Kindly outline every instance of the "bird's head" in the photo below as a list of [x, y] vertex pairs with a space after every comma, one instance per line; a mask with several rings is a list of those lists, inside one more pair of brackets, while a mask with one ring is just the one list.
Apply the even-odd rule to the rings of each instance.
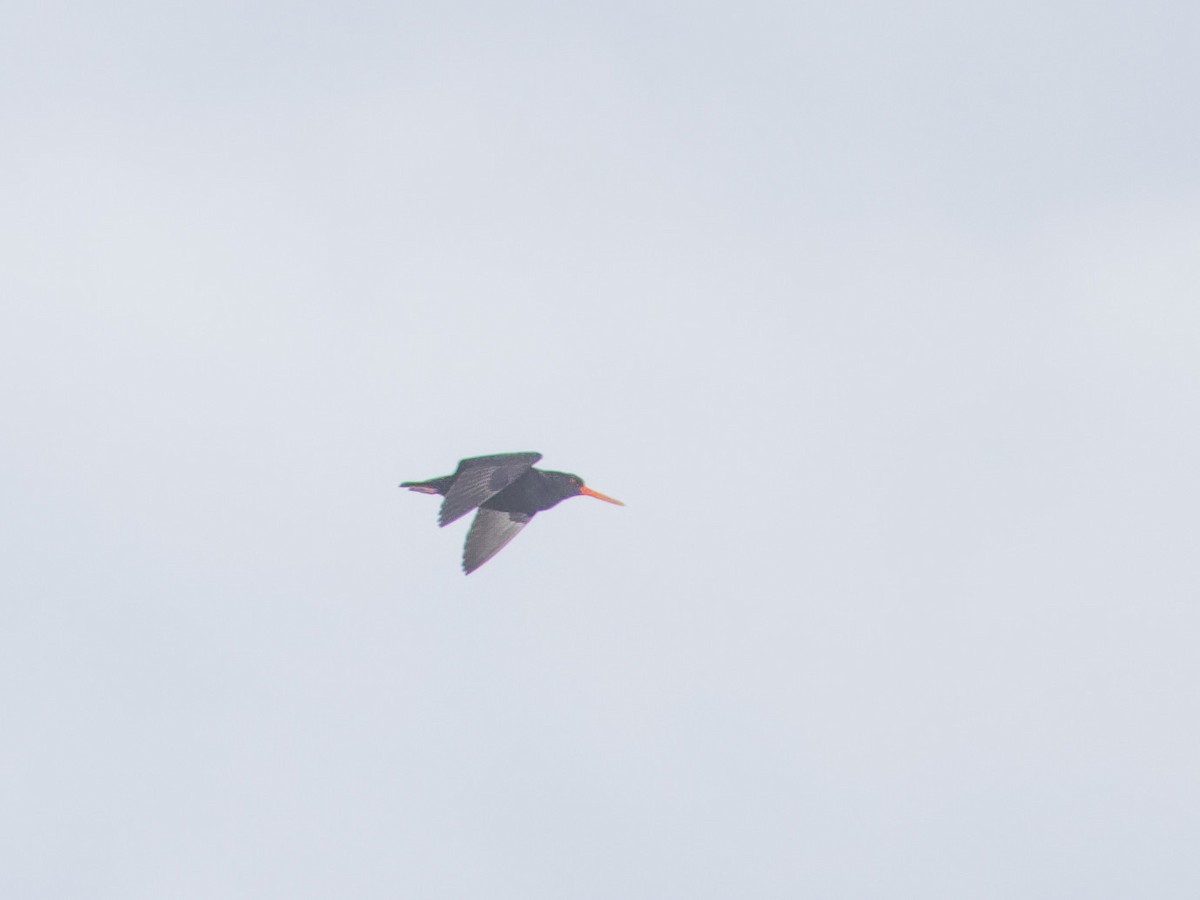
[[564, 498], [579, 495], [588, 496], [614, 504], [624, 506], [623, 502], [594, 490], [587, 486], [581, 477], [569, 473], [553, 472], [545, 472], [544, 474], [553, 476], [557, 486], [563, 491]]

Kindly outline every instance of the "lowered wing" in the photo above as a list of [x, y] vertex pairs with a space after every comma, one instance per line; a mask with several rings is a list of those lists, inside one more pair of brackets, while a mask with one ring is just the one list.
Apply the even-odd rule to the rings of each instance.
[[462, 566], [465, 573], [469, 574], [481, 566], [507, 545], [533, 517], [534, 513], [512, 512], [503, 512], [480, 507], [468, 533], [464, 550]]

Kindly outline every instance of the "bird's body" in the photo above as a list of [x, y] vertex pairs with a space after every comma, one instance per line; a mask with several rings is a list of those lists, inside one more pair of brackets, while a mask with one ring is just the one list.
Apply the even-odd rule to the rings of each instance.
[[418, 492], [440, 495], [445, 497], [439, 515], [439, 525], [444, 526], [478, 508], [467, 537], [463, 559], [463, 569], [468, 575], [497, 553], [539, 512], [547, 510], [571, 496], [586, 495], [620, 505], [624, 505], [585, 486], [582, 479], [572, 474], [532, 468], [542, 455], [534, 452], [501, 454], [463, 459], [453, 474], [418, 482], [405, 482], [400, 485]]

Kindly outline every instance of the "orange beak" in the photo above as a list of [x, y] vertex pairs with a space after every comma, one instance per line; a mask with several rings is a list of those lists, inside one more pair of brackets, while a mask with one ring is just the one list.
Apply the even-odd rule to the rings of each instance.
[[624, 506], [625, 504], [620, 501], [596, 491], [584, 485], [579, 487], [579, 494], [586, 495], [607, 502], [618, 505]]

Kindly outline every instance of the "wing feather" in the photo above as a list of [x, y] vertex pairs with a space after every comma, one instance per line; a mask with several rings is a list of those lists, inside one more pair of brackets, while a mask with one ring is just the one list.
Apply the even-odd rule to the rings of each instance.
[[444, 526], [460, 518], [489, 500], [493, 496], [506, 488], [527, 472], [541, 458], [541, 454], [533, 452], [494, 455], [465, 459], [460, 462], [454, 476], [454, 480], [443, 501], [439, 515], [439, 525]]
[[464, 572], [469, 574], [481, 566], [495, 555], [509, 543], [533, 517], [534, 513], [506, 512], [480, 508], [469, 530], [465, 544], [462, 565]]

